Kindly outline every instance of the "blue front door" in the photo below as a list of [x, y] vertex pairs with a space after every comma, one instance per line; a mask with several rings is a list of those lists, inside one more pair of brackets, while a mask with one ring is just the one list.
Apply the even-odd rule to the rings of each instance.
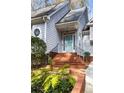
[[73, 50], [73, 46], [74, 42], [73, 35], [71, 34], [67, 35], [65, 35], [64, 38], [64, 51], [67, 52], [72, 52]]

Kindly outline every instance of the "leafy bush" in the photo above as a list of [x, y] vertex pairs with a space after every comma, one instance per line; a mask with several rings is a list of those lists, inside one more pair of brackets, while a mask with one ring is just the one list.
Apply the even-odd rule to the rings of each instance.
[[46, 55], [45, 56], [46, 49], [46, 45], [44, 41], [37, 37], [33, 37], [32, 35], [31, 40], [31, 53], [32, 65], [35, 64], [39, 63], [44, 59]]
[[53, 68], [52, 62], [53, 62], [51, 57], [49, 55], [48, 58], [48, 65], [50, 65], [50, 69], [52, 72]]
[[70, 93], [75, 83], [75, 79], [70, 75], [69, 74], [67, 71], [67, 69], [63, 69], [63, 68], [59, 70], [58, 73], [54, 73], [49, 75], [45, 80], [43, 84], [44, 93]]
[[39, 69], [35, 71], [32, 71], [31, 76], [32, 74], [31, 78], [32, 76], [31, 81], [31, 93], [44, 93], [42, 86], [43, 83], [46, 78], [49, 74], [49, 72], [48, 74], [49, 69]]
[[51, 71], [48, 69], [44, 69], [34, 72], [36, 73], [32, 72], [32, 83], [31, 90], [32, 88], [32, 93], [70, 93], [75, 84], [76, 81], [75, 80], [69, 73], [67, 69], [62, 68], [57, 71]]
[[84, 51], [84, 56], [90, 56], [90, 52], [86, 51], [85, 53]]
[[48, 64], [51, 65], [52, 63], [52, 59], [49, 55], [48, 57]]
[[84, 61], [86, 62], [90, 62], [89, 58], [90, 54], [91, 53], [87, 51], [85, 52], [84, 53]]

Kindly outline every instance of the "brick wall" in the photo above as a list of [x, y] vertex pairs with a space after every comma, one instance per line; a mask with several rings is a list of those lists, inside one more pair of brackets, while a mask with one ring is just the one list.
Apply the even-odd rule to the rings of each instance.
[[70, 74], [71, 74], [75, 77], [76, 81], [76, 83], [71, 93], [84, 93], [85, 91], [85, 74], [78, 69], [70, 68]]

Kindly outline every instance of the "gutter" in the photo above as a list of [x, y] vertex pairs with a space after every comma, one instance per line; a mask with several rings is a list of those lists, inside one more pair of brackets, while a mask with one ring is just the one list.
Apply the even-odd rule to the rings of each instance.
[[76, 21], [70, 21], [72, 22], [67, 22], [59, 23], [55, 25], [57, 29], [61, 29], [64, 28], [63, 31], [66, 27], [66, 29], [69, 28], [71, 27], [69, 26], [72, 26], [76, 28], [74, 29], [78, 29], [79, 25], [80, 24]]
[[46, 38], [47, 26], [47, 22], [45, 22], [45, 33], [44, 37], [45, 39], [44, 40], [46, 44]]
[[50, 20], [51, 16], [52, 16], [65, 7], [65, 5], [66, 5], [70, 2], [65, 2], [64, 4], [52, 13], [50, 15], [46, 15], [42, 17], [31, 18], [32, 20], [31, 21], [37, 20], [40, 19], [42, 20], [43, 18], [43, 22], [46, 22], [46, 20]]
[[43, 16], [43, 19], [45, 23], [45, 33], [44, 37], [45, 39], [44, 40], [46, 44], [47, 41], [46, 40], [47, 28], [47, 22], [51, 19], [47, 16]]
[[61, 22], [56, 24], [56, 26], [62, 25], [65, 24], [66, 25], [72, 23], [78, 23], [78, 21], [72, 21], [68, 22]]

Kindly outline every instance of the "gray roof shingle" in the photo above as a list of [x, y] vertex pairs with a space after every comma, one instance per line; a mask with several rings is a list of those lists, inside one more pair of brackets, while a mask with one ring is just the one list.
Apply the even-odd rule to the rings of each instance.
[[39, 17], [47, 15], [49, 15], [55, 11], [65, 3], [61, 3], [57, 5], [54, 5], [43, 8], [40, 9], [32, 12], [31, 15], [32, 18]]
[[84, 12], [85, 8], [85, 7], [82, 8], [74, 10], [71, 10], [65, 17], [61, 19], [58, 23], [68, 22], [73, 21], [77, 21], [83, 12]]

